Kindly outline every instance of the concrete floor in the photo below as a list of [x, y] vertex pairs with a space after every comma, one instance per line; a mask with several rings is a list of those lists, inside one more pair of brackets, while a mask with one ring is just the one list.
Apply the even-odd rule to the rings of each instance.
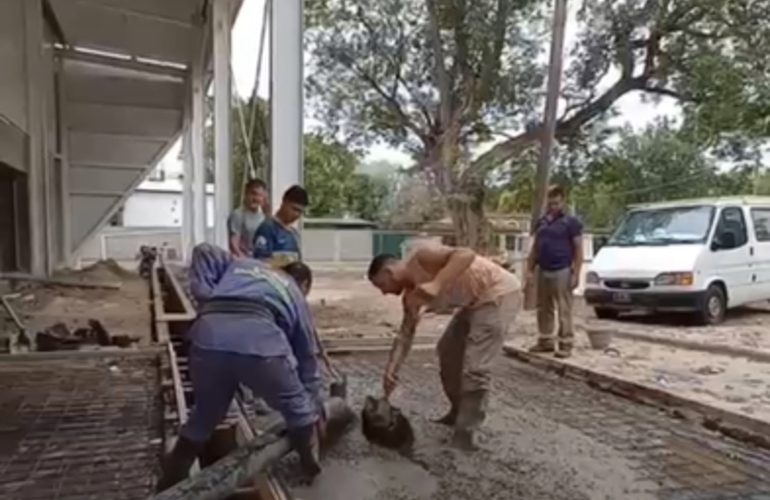
[[[502, 359], [496, 373], [488, 421], [481, 438], [482, 450], [470, 455], [454, 451], [447, 444], [449, 430], [428, 421], [446, 410], [440, 389], [435, 358], [431, 352], [413, 353], [402, 374], [402, 384], [392, 400], [411, 418], [418, 440], [412, 456], [405, 456], [367, 444], [357, 427], [328, 454], [323, 475], [309, 488], [294, 488], [297, 500], [463, 500], [524, 499], [528, 500], [705, 499], [770, 500], [770, 451], [754, 449], [670, 417], [656, 409], [642, 406], [592, 389], [579, 382], [560, 379], [509, 359]], [[340, 369], [348, 373], [353, 404], [359, 409], [366, 394], [379, 394], [384, 355], [359, 355], [337, 358]]]

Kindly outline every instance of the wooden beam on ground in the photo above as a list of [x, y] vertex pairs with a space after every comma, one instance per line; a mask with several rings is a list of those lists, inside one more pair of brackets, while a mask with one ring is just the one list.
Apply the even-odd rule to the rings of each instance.
[[39, 283], [43, 285], [90, 289], [97, 289], [120, 290], [123, 284], [119, 282], [106, 282], [80, 281], [75, 279], [59, 278], [48, 278], [30, 275], [23, 273], [1, 273], [0, 280], [15, 281], [22, 281], [35, 283]]
[[[247, 482], [256, 475], [265, 471], [291, 450], [289, 439], [281, 429], [274, 430], [252, 440], [197, 474], [150, 498], [154, 500], [221, 500], [227, 498], [238, 490], [240, 486]], [[329, 430], [336, 429], [341, 433], [355, 420], [355, 415], [344, 400], [332, 397], [325, 405]]]
[[[392, 348], [393, 338], [389, 337], [377, 337], [375, 338], [359, 338], [337, 339], [322, 339], [321, 341], [327, 353], [332, 354], [363, 352], [381, 352], [388, 351]], [[414, 341], [412, 350], [423, 350], [434, 349], [440, 337], [438, 336], [417, 336]]]
[[[269, 470], [258, 475], [254, 480], [254, 489], [249, 492], [240, 492], [241, 496], [259, 498], [259, 500], [292, 500], [284, 491], [281, 484]], [[243, 403], [238, 399], [237, 403], [239, 407], [238, 429], [242, 434], [247, 442], [257, 438], [262, 434], [251, 423], [247, 417], [243, 407]]]

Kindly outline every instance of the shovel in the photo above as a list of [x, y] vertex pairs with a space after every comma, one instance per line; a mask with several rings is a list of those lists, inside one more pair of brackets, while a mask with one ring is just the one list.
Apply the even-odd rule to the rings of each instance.
[[344, 400], [347, 400], [347, 378], [346, 374], [342, 374], [334, 368], [328, 356], [324, 346], [320, 339], [316, 330], [314, 330], [315, 336], [319, 351], [319, 354], [323, 361], [326, 367], [328, 372], [334, 379], [330, 384], [330, 397], [338, 397]]

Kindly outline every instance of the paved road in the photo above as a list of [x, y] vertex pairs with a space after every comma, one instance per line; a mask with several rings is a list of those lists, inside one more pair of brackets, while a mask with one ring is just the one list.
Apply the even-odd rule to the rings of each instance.
[[[592, 389], [582, 383], [545, 374], [538, 369], [504, 358], [499, 366], [486, 429], [482, 436], [482, 450], [469, 456], [454, 451], [445, 444], [450, 431], [428, 421], [445, 410], [432, 353], [414, 353], [402, 376], [403, 381], [393, 400], [409, 415], [419, 440], [411, 456], [403, 456], [367, 444], [357, 429], [345, 437], [326, 459], [325, 472], [311, 488], [295, 488], [296, 498], [307, 500], [430, 500], [524, 499], [529, 500], [658, 499], [675, 500], [704, 499], [770, 500], [770, 451], [754, 449], [670, 417], [653, 408], [642, 406]], [[351, 377], [349, 390], [358, 409], [365, 394], [378, 392], [383, 355], [337, 357], [339, 367]]]

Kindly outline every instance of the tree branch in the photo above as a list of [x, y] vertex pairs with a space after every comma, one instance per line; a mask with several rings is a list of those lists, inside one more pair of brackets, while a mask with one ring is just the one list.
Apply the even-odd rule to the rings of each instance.
[[340, 62], [351, 70], [358, 74], [360, 78], [368, 83], [376, 93], [384, 99], [386, 104], [391, 110], [397, 114], [402, 125], [407, 129], [411, 131], [424, 143], [426, 142], [426, 133], [420, 129], [404, 111], [395, 95], [390, 94], [383, 89], [374, 78], [351, 61], [344, 57]]
[[642, 90], [648, 93], [661, 95], [671, 97], [681, 101], [696, 103], [700, 101], [693, 96], [689, 95], [683, 94], [675, 90], [661, 87], [657, 87], [645, 86]]
[[[595, 100], [567, 119], [557, 123], [555, 135], [557, 139], [573, 135], [584, 125], [605, 112], [621, 97], [628, 92], [634, 90], [642, 90], [648, 81], [645, 77], [622, 78]], [[515, 155], [522, 149], [540, 138], [542, 127], [537, 127], [496, 145], [488, 151], [477, 158], [463, 174], [463, 179], [480, 174], [484, 171], [490, 169]]]
[[488, 99], [491, 91], [494, 78], [500, 65], [500, 60], [505, 44], [505, 37], [509, 12], [512, 3], [508, 0], [498, 0], [497, 5], [497, 14], [495, 19], [493, 40], [490, 47], [485, 47], [482, 63], [481, 74], [479, 85], [480, 87], [474, 108], [474, 112], [478, 110], [482, 104]]

